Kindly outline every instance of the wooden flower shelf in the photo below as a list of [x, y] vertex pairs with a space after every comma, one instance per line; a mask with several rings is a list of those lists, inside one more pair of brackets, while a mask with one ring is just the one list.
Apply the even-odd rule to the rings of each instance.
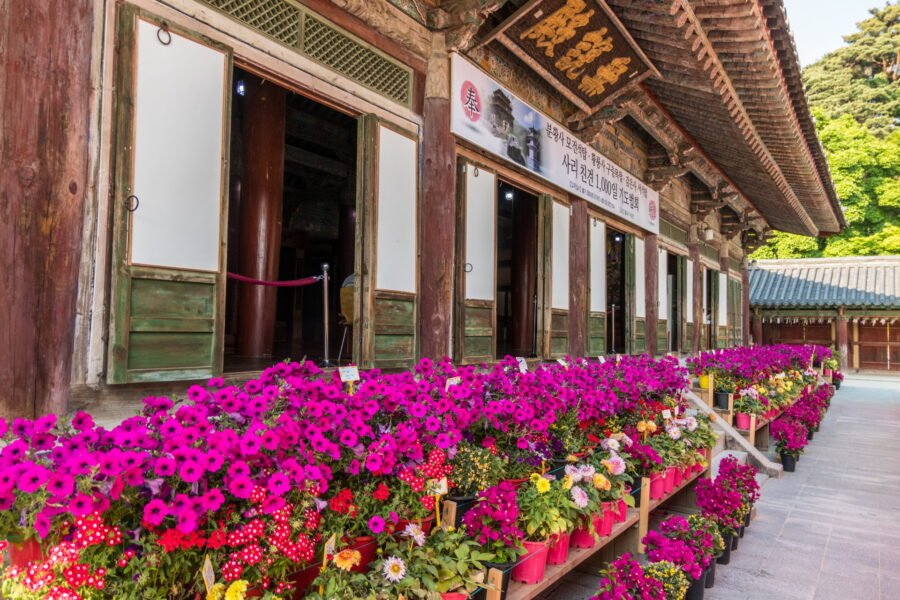
[[[701, 472], [693, 474], [661, 499], [649, 500], [649, 478], [642, 478], [641, 501], [639, 508], [629, 508], [625, 521], [614, 525], [610, 535], [597, 542], [594, 547], [587, 549], [570, 549], [568, 561], [560, 565], [547, 565], [544, 580], [537, 584], [525, 584], [511, 581], [506, 600], [529, 600], [535, 598], [557, 583], [567, 574], [614, 542], [623, 534], [638, 525], [638, 552], [643, 552], [643, 546], [639, 541], [647, 533], [651, 513], [677, 496], [681, 492], [706, 473], [708, 469]], [[489, 589], [486, 595], [487, 600], [497, 600], [500, 596], [499, 591]], [[499, 572], [492, 568], [488, 575], [488, 581], [499, 581]]]

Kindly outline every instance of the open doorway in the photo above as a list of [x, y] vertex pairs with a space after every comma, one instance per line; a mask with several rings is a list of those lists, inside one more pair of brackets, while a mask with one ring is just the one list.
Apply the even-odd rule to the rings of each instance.
[[497, 221], [497, 328], [496, 357], [510, 356], [537, 357], [538, 337], [537, 331], [538, 315], [537, 281], [538, 263], [538, 199], [535, 195], [504, 181], [498, 181]]
[[667, 285], [667, 296], [668, 304], [666, 313], [668, 336], [668, 344], [667, 348], [669, 352], [678, 352], [680, 348], [682, 313], [682, 309], [680, 300], [681, 296], [679, 269], [679, 257], [671, 253], [667, 253], [667, 275], [666, 279]]
[[717, 292], [718, 280], [718, 272], [712, 269], [707, 268], [705, 271], [706, 313], [704, 313], [706, 337], [706, 350], [711, 350], [716, 348], [716, 320], [718, 308], [718, 296]]
[[322, 282], [300, 287], [263, 287], [229, 280], [226, 293], [225, 372], [255, 371], [286, 358], [297, 360], [304, 358], [323, 363], [326, 334], [329, 342], [329, 358], [333, 362], [341, 351], [344, 364], [352, 358], [351, 343], [355, 292], [357, 119], [236, 68], [231, 120], [231, 170], [228, 237], [228, 271], [257, 279], [291, 281], [322, 274], [325, 263], [329, 270], [328, 331], [325, 326], [325, 305]]
[[624, 354], [626, 350], [626, 320], [627, 316], [626, 301], [627, 294], [625, 277], [626, 263], [625, 256], [626, 234], [608, 227], [606, 239], [607, 243], [607, 333], [607, 354]]

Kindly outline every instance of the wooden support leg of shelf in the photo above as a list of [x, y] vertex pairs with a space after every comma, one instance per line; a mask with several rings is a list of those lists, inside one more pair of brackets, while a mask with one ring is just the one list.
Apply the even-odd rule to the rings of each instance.
[[457, 505], [455, 501], [445, 500], [443, 502], [441, 516], [442, 527], [445, 529], [455, 526]]
[[642, 477], [641, 497], [639, 519], [639, 530], [638, 553], [643, 554], [645, 550], [644, 545], [642, 541], [648, 531], [649, 526], [650, 484], [650, 479], [646, 477]]
[[734, 394], [729, 393], [728, 398], [728, 406], [727, 421], [730, 426], [734, 426]]
[[500, 600], [502, 592], [503, 572], [496, 568], [489, 568], [487, 575], [487, 583], [492, 587], [485, 588], [486, 594], [486, 600]]
[[757, 416], [754, 414], [750, 414], [749, 437], [749, 443], [755, 446], [756, 433], [757, 427]]

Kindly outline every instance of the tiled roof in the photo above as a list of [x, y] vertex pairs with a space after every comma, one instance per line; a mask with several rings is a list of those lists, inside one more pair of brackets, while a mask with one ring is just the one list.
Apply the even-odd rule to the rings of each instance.
[[876, 256], [836, 258], [759, 260], [749, 264], [750, 290], [750, 305], [770, 308], [813, 307], [831, 308], [842, 306], [849, 308], [869, 308], [874, 307], [900, 309], [900, 256]]

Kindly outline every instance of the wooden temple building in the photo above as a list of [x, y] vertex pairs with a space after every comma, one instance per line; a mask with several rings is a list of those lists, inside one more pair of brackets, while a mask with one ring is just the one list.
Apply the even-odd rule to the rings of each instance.
[[[13, 416], [67, 410], [74, 396], [81, 399], [184, 389], [184, 381], [252, 372], [285, 357], [351, 361], [364, 367], [403, 368], [422, 356], [488, 363], [509, 354], [535, 360], [620, 353], [687, 353], [750, 341], [747, 256], [774, 229], [812, 236], [838, 233], [845, 224], [802, 87], [799, 64], [781, 0], [73, 0], [40, 3], [14, 0], [1, 10], [0, 147], [0, 413]], [[320, 280], [302, 287], [266, 287], [234, 279], [292, 282], [322, 273], [328, 264], [327, 300]]]

